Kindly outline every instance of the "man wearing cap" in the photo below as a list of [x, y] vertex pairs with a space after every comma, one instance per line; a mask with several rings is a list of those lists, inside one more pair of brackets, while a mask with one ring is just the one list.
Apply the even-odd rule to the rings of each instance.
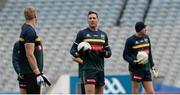
[[[142, 83], [142, 84], [147, 94], [153, 94], [154, 92], [152, 81], [151, 69], [155, 70], [154, 69], [154, 65], [151, 52], [151, 43], [149, 38], [147, 34], [146, 36], [147, 29], [146, 26], [143, 21], [142, 23], [141, 21], [135, 24], [135, 27], [136, 33], [127, 39], [126, 42], [123, 54], [124, 61], [125, 59], [129, 64], [129, 71], [131, 76], [132, 82], [132, 93], [134, 94], [138, 94], [139, 92], [139, 87], [141, 81]], [[137, 54], [140, 52], [145, 52], [148, 56], [148, 58], [145, 58], [137, 59]], [[142, 64], [145, 63], [147, 64]], [[156, 77], [158, 76], [153, 76]]]

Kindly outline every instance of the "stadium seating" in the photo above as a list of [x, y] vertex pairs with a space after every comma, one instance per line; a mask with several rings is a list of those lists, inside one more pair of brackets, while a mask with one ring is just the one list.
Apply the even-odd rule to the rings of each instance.
[[179, 7], [180, 1], [176, 0], [168, 1], [170, 0], [153, 0], [152, 5], [151, 3], [151, 7], [148, 13], [147, 19], [146, 20], [147, 24], [149, 24], [151, 26], [158, 26], [156, 25], [163, 27], [168, 26], [173, 27], [174, 25], [175, 24], [179, 22], [178, 17], [179, 19], [179, 15], [177, 14], [179, 14], [178, 10], [179, 12]]
[[[43, 0], [30, 0], [27, 2], [21, 0], [17, 1], [12, 0], [8, 0], [6, 4], [6, 5], [2, 11], [2, 14], [0, 14], [3, 24], [0, 22], [2, 27], [5, 29], [8, 29], [8, 25], [12, 26], [10, 27], [18, 29], [18, 27], [22, 24], [23, 20], [23, 17], [22, 12], [24, 7], [27, 6], [33, 5], [34, 6], [39, 10], [39, 23], [38, 23], [40, 27], [51, 28], [61, 28], [78, 27], [82, 26], [83, 28], [86, 24], [86, 16], [88, 11], [93, 10], [98, 12], [101, 19], [100, 20], [102, 26], [112, 26], [116, 23], [116, 19], [113, 18], [118, 18], [118, 16], [122, 7], [124, 0], [113, 0], [113, 2], [111, 1], [97, 0], [99, 1], [93, 0], [84, 2], [84, 0], [79, 0], [75, 2], [74, 0], [67, 0], [69, 1], [63, 0], [58, 0], [60, 1], [54, 0], [46, 1], [46, 2]], [[8, 14], [11, 13], [11, 15]]]
[[[44, 71], [51, 81], [55, 83], [58, 77], [64, 74], [77, 75], [78, 65], [72, 61], [69, 51], [78, 31], [86, 27], [86, 15], [89, 10], [94, 10], [98, 12], [100, 17], [100, 28], [105, 31], [106, 31], [109, 37], [109, 41], [112, 51], [112, 56], [110, 59], [106, 59], [105, 67], [105, 71], [107, 75], [112, 74], [128, 74], [128, 63], [123, 60], [122, 55], [126, 39], [134, 33], [134, 25], [136, 21], [140, 21], [144, 19], [145, 9], [148, 5], [148, 0], [127, 0], [125, 9], [123, 9], [123, 4], [124, 6], [126, 0], [7, 0], [3, 8], [0, 12], [0, 44], [1, 42], [0, 51], [0, 72], [1, 76], [0, 81], [0, 93], [18, 93], [18, 84], [16, 80], [16, 75], [13, 69], [11, 61], [12, 53], [12, 49], [14, 42], [18, 39], [20, 28], [24, 21], [23, 14], [23, 8], [30, 5], [37, 7], [39, 16], [39, 18], [37, 30], [43, 43], [44, 49], [45, 68]], [[154, 62], [159, 70], [160, 76], [164, 76], [163, 83], [166, 84], [175, 86], [180, 88], [180, 78], [179, 73], [180, 65], [180, 45], [179, 38], [180, 32], [178, 31], [180, 28], [180, 17], [179, 8], [180, 0], [152, 0], [149, 10], [145, 19], [145, 23], [150, 26], [149, 33], [151, 39]], [[120, 22], [120, 26], [115, 26], [118, 19]], [[121, 19], [118, 18], [122, 10], [123, 14]], [[48, 93], [48, 88], [44, 89], [44, 93]]]
[[133, 27], [136, 22], [138, 21], [142, 21], [143, 19], [144, 13], [145, 15], [146, 8], [148, 4], [148, 0], [137, 0], [139, 1], [132, 0], [128, 0], [127, 3], [126, 8], [125, 6], [124, 12], [122, 18], [121, 20], [120, 18], [120, 25], [123, 27], [127, 27], [125, 26], [132, 27]]

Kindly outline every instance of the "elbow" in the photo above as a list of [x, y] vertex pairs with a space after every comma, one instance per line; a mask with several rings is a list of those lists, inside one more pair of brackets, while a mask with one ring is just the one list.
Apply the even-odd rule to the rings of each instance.
[[124, 56], [126, 56], [124, 52], [123, 55], [122, 55], [124, 60], [127, 58]]
[[72, 51], [74, 50], [70, 50], [70, 54], [73, 56], [76, 54]]
[[71, 48], [70, 53], [72, 56], [77, 57], [78, 55], [77, 51], [73, 48]]
[[26, 53], [26, 55], [28, 59], [34, 57], [34, 54], [32, 53]]
[[123, 54], [123, 59], [126, 60], [125, 54], [124, 56]]
[[71, 48], [70, 53], [72, 56], [73, 54], [73, 50]]
[[128, 62], [129, 62], [128, 57], [128, 55], [124, 54], [123, 55], [123, 59]]
[[126, 51], [124, 51], [122, 57], [123, 55], [123, 59], [127, 61], [129, 55], [128, 54]]

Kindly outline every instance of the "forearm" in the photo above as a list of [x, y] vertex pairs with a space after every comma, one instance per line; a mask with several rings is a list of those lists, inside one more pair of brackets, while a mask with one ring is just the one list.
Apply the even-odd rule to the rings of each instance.
[[154, 62], [153, 61], [152, 55], [150, 53], [149, 59], [150, 65], [151, 63], [151, 68], [154, 66]]
[[151, 47], [151, 43], [149, 38], [148, 38], [150, 46], [149, 51], [149, 61], [151, 65], [151, 69], [154, 65], [153, 58], [152, 56]]
[[128, 55], [124, 55], [123, 57], [128, 63], [133, 64], [136, 59]]
[[123, 52], [123, 56], [124, 60], [126, 60], [128, 63], [133, 64], [134, 64], [134, 62], [136, 59], [136, 54], [133, 53], [132, 48], [132, 44], [131, 40], [128, 39], [126, 42], [125, 47]]
[[83, 62], [83, 60], [82, 59], [78, 57], [78, 58], [73, 57], [73, 61], [78, 62], [76, 63], [82, 64]]
[[18, 55], [19, 47], [19, 43], [17, 41], [14, 45], [13, 49], [12, 58], [12, 63], [15, 71], [18, 75], [20, 72], [19, 59], [19, 53]]
[[19, 74], [20, 72], [20, 68], [18, 63], [17, 62], [13, 62], [13, 66], [16, 73]]
[[30, 65], [32, 69], [35, 74], [40, 74], [40, 73], [36, 59], [34, 55], [35, 54], [27, 54], [27, 57]]
[[124, 60], [125, 60], [129, 63], [133, 63], [134, 59], [130, 57], [129, 52], [128, 54], [127, 49], [125, 49], [123, 53], [123, 56]]
[[19, 57], [18, 59], [18, 54], [17, 53], [13, 51], [12, 61], [13, 67], [16, 73], [19, 74], [20, 72], [19, 59], [18, 61]]
[[128, 61], [127, 62], [131, 64], [132, 62], [133, 64], [136, 59], [136, 56], [133, 56], [133, 54], [129, 53], [129, 51], [125, 49], [123, 53], [123, 56], [124, 60]]
[[77, 44], [74, 43], [70, 51], [71, 55], [75, 57], [78, 57], [79, 54], [77, 52]]

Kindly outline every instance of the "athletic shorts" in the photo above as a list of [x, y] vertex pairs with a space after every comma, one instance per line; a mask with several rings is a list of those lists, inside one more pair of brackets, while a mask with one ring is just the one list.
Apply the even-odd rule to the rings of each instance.
[[104, 80], [105, 82], [104, 78], [105, 76], [104, 75], [104, 71], [90, 70], [84, 70], [86, 71], [82, 71], [82, 75], [81, 79], [82, 83], [87, 84], [95, 84], [96, 87], [104, 86], [105, 84]]
[[40, 87], [41, 86], [37, 85], [37, 82], [36, 77], [34, 73], [30, 73], [32, 74], [20, 74], [19, 78], [18, 76], [19, 83], [19, 87], [22, 89], [26, 89], [27, 94], [39, 94], [40, 92]]
[[134, 72], [130, 71], [131, 79], [134, 81], [139, 81], [137, 82], [144, 81], [152, 81], [151, 72], [149, 71], [132, 71]]

